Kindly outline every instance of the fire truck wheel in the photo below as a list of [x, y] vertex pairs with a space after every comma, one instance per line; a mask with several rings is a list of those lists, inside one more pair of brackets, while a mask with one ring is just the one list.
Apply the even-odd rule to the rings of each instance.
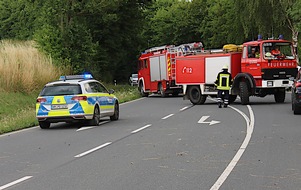
[[143, 85], [143, 83], [140, 83], [138, 89], [142, 97], [147, 97], [148, 95], [148, 93], [144, 92]]
[[166, 97], [166, 93], [165, 92], [162, 84], [160, 82], [159, 87], [159, 93], [161, 96], [162, 97]]
[[190, 86], [188, 89], [188, 96], [191, 103], [195, 105], [204, 104], [206, 100], [207, 96], [206, 95], [202, 95], [201, 92], [200, 87], [196, 86]]
[[239, 94], [241, 99], [241, 103], [242, 105], [246, 105], [249, 104], [249, 100], [248, 87], [246, 82], [240, 82], [239, 84], [240, 90], [240, 94]]
[[283, 89], [279, 90], [274, 94], [274, 98], [276, 103], [283, 103], [285, 100], [285, 89], [281, 90]]

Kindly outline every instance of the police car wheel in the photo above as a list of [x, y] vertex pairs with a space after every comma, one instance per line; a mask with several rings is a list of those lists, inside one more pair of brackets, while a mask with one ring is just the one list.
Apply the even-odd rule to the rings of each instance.
[[50, 123], [49, 122], [41, 121], [39, 123], [41, 129], [49, 129], [50, 127]]
[[110, 116], [110, 120], [113, 121], [120, 119], [119, 118], [119, 104], [117, 103], [115, 103], [114, 110], [114, 115]]
[[90, 125], [97, 126], [99, 125], [100, 121], [100, 112], [98, 107], [96, 106], [94, 110], [94, 114], [92, 120], [89, 121]]

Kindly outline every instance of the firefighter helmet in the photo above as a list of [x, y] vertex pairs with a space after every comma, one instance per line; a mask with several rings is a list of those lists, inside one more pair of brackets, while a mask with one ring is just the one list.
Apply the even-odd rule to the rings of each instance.
[[225, 65], [221, 68], [224, 70], [228, 70], [228, 65]]

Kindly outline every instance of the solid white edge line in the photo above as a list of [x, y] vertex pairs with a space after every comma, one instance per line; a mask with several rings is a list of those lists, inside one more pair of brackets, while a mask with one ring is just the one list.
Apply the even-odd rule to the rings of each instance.
[[136, 133], [151, 126], [151, 124], [149, 124], [145, 126], [131, 132], [132, 133]]
[[34, 129], [40, 127], [38, 126], [33, 126], [35, 127], [26, 128], [21, 130], [15, 131], [10, 132], [1, 134], [0, 137], [10, 136], [11, 135], [23, 132]]
[[245, 138], [240, 148], [229, 164], [221, 175], [215, 183], [210, 189], [211, 190], [218, 190], [227, 178], [238, 162], [243, 154], [248, 145], [252, 135], [254, 129], [254, 125], [255, 121], [254, 113], [250, 105], [247, 105], [250, 115], [250, 119], [241, 111], [231, 106], [228, 106], [233, 109], [242, 115], [245, 119], [247, 123], [247, 133]]
[[34, 176], [26, 176], [24, 177], [19, 179], [7, 184], [0, 187], [0, 190], [3, 190], [17, 184], [29, 179], [33, 177]]
[[82, 153], [75, 156], [74, 157], [78, 158], [86, 155], [98, 150], [107, 146], [111, 144], [113, 142], [108, 142], [106, 143], [105, 143], [99, 146], [87, 151]]
[[125, 105], [129, 103], [135, 102], [146, 98], [144, 97], [137, 99], [126, 102], [119, 104], [121, 105]]
[[163, 120], [168, 118], [174, 115], [175, 114], [170, 114], [160, 119], [164, 119]]

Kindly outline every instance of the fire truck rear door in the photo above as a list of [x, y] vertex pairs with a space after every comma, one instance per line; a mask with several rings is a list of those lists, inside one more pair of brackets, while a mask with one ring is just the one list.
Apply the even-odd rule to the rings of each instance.
[[158, 56], [150, 57], [150, 69], [151, 81], [157, 81], [166, 80], [167, 76], [167, 72], [166, 59], [165, 55], [162, 55]]

